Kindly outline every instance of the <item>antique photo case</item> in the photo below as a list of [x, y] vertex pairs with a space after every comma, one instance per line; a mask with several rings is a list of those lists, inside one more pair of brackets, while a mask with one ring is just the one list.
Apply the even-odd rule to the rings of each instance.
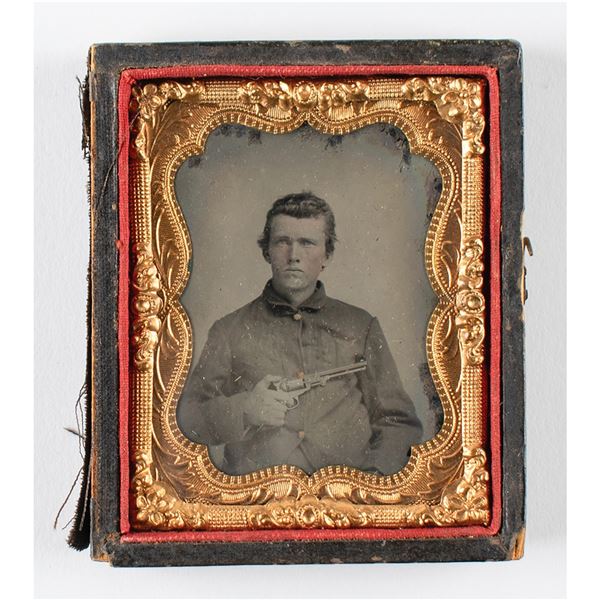
[[524, 521], [522, 288], [522, 152], [520, 47], [509, 41], [449, 42], [347, 42], [97, 45], [90, 49], [88, 83], [92, 221], [91, 288], [91, 556], [120, 566], [265, 563], [495, 560], [518, 559], [523, 553]]

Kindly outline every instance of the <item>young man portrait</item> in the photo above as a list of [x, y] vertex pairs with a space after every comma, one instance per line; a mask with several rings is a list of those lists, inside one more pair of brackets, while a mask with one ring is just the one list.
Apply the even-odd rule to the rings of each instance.
[[259, 245], [273, 275], [259, 297], [213, 324], [200, 358], [190, 376], [178, 406], [178, 423], [185, 435], [195, 442], [206, 444], [212, 457], [220, 447], [219, 469], [234, 476], [276, 465], [295, 465], [309, 474], [328, 465], [344, 465], [379, 474], [397, 473], [407, 462], [411, 446], [421, 442], [422, 429], [412, 402], [404, 390], [395, 363], [378, 320], [364, 310], [328, 296], [319, 278], [333, 256], [336, 240], [334, 213], [325, 201], [308, 192], [288, 195], [276, 200], [268, 212]]

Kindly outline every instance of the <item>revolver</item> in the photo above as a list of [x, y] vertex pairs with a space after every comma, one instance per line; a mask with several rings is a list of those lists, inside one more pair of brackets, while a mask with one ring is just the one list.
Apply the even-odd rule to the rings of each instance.
[[297, 407], [299, 402], [299, 397], [313, 388], [319, 386], [324, 386], [330, 379], [343, 376], [365, 370], [367, 366], [367, 360], [361, 360], [357, 362], [349, 365], [328, 370], [321, 371], [298, 378], [283, 378], [269, 385], [269, 389], [285, 392], [289, 397], [283, 402], [289, 410]]

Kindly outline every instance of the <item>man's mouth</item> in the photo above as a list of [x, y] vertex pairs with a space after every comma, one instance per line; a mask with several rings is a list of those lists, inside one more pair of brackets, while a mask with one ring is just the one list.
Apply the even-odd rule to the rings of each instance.
[[303, 270], [299, 268], [288, 268], [284, 271], [289, 272], [303, 272]]

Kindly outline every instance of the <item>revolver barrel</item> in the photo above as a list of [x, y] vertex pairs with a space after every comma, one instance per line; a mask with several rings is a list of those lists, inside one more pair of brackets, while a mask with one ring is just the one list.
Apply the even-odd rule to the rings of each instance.
[[352, 364], [328, 370], [320, 371], [304, 378], [308, 381], [312, 381], [312, 380], [325, 382], [330, 379], [361, 371], [366, 369], [367, 365], [367, 360], [362, 360]]
[[291, 394], [296, 402], [288, 408], [296, 408], [298, 401], [298, 397], [312, 388], [318, 386], [323, 386], [332, 378], [339, 377], [366, 369], [367, 363], [366, 359], [345, 366], [318, 372], [300, 378], [290, 379], [284, 379], [279, 382], [276, 387], [283, 392]]

